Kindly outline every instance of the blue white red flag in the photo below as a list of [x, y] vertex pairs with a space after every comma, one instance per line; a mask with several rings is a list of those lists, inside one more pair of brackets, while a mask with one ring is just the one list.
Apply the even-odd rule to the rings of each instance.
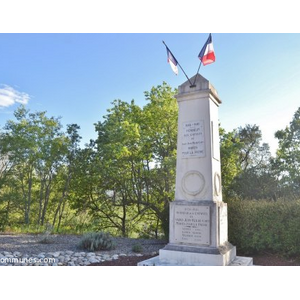
[[170, 64], [171, 68], [176, 75], [178, 75], [178, 70], [177, 65], [178, 63], [176, 59], [172, 53], [166, 45], [167, 55], [168, 63]]
[[200, 52], [198, 56], [204, 66], [211, 63], [215, 62], [215, 56], [213, 44], [212, 39], [212, 37], [210, 33], [209, 36], [206, 42]]

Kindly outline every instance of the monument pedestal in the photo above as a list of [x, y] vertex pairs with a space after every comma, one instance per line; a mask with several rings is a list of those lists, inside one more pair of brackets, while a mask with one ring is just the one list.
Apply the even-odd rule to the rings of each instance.
[[252, 265], [252, 258], [236, 258], [236, 248], [228, 242], [227, 223], [227, 204], [222, 201], [221, 173], [220, 156], [218, 108], [221, 103], [216, 90], [205, 78], [198, 74], [190, 80], [196, 84], [191, 87], [188, 81], [179, 86], [177, 98], [179, 108], [178, 123], [177, 153], [175, 195], [175, 199], [170, 205], [170, 220], [169, 243], [165, 248], [160, 250], [158, 257], [140, 263], [137, 265], [192, 265], [215, 266], [242, 265]]
[[227, 241], [228, 237], [227, 230], [227, 204], [222, 202], [217, 202], [202, 200], [176, 200], [170, 204], [170, 241], [168, 245], [160, 251], [160, 259], [168, 263], [177, 263], [183, 265], [217, 265], [222, 266], [229, 265], [234, 259], [236, 255], [236, 249]]
[[236, 247], [228, 242], [227, 225], [227, 204], [223, 202], [217, 202], [201, 200], [197, 201], [176, 200], [170, 204], [170, 238], [169, 242], [164, 248], [159, 251], [159, 256], [149, 259], [138, 264], [140, 266], [244, 266], [253, 265], [252, 258], [236, 257]]

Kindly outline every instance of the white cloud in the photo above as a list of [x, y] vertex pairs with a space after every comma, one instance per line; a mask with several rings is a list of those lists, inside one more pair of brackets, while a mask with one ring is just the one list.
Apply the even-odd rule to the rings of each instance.
[[21, 92], [18, 91], [11, 87], [7, 85], [1, 85], [0, 88], [0, 108], [7, 107], [8, 107], [16, 103], [25, 104], [23, 105], [27, 104], [30, 99], [30, 97], [27, 93]]

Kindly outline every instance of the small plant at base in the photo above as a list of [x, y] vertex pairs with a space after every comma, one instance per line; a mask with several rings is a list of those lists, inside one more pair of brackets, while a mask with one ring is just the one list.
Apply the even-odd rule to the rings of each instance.
[[43, 233], [41, 238], [38, 242], [38, 243], [45, 244], [49, 244], [53, 243], [53, 239], [50, 236], [53, 230], [53, 226], [49, 223], [47, 223], [45, 227], [45, 229], [44, 233]]
[[141, 244], [134, 244], [132, 247], [132, 251], [136, 253], [140, 253], [143, 252], [143, 248]]
[[86, 250], [92, 251], [107, 250], [111, 250], [115, 248], [115, 243], [114, 243], [110, 234], [103, 232], [95, 232], [91, 233], [88, 233], [83, 236], [79, 243], [79, 248]]

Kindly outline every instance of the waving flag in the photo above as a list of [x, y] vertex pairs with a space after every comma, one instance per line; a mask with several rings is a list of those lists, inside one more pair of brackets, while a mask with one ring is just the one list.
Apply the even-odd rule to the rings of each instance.
[[190, 85], [194, 87], [194, 86], [182, 67], [176, 59], [164, 41], [162, 41], [166, 48], [167, 52], [168, 63], [169, 63], [173, 71], [176, 75], [178, 74], [178, 70], [177, 65], [178, 65], [188, 80], [190, 84]]
[[177, 65], [178, 63], [176, 59], [172, 53], [166, 45], [164, 46], [166, 46], [167, 54], [168, 63], [169, 63], [173, 71], [177, 76], [178, 74], [178, 70]]
[[198, 56], [204, 66], [211, 63], [215, 62], [215, 55], [213, 46], [212, 37], [210, 33], [209, 36], [206, 42], [200, 52]]

